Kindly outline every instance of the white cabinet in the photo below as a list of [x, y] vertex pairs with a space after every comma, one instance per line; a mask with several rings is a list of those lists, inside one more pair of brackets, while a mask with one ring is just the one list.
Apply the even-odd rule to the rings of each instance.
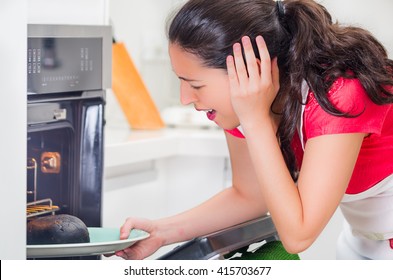
[[131, 165], [129, 166], [122, 167], [124, 174], [106, 174], [104, 181], [103, 210], [103, 225], [106, 227], [120, 227], [124, 221], [129, 216], [142, 217], [152, 219], [159, 218], [175, 214], [188, 209], [199, 204], [223, 189], [225, 158], [216, 158], [179, 156]]
[[225, 182], [226, 168], [225, 164], [226, 158], [222, 157], [192, 156], [181, 156], [167, 159], [164, 164], [166, 176], [166, 190], [165, 199], [167, 204], [166, 209], [167, 215], [175, 214], [197, 205], [211, 197], [226, 187]]
[[[103, 226], [118, 228], [122, 225], [127, 217], [132, 216], [153, 219], [161, 217], [165, 211], [165, 175], [162, 166], [163, 160], [151, 161], [116, 167], [116, 171], [106, 169], [105, 174], [103, 196]], [[128, 157], [133, 155], [124, 155]]]

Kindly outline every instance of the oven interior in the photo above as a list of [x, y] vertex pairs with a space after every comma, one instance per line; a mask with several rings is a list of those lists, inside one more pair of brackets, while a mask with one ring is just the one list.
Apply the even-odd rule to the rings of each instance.
[[103, 158], [104, 91], [96, 91], [87, 94], [80, 93], [58, 98], [54, 97], [44, 100], [36, 100], [28, 105], [27, 166], [27, 217], [31, 218], [39, 215], [59, 213], [69, 214], [77, 216], [85, 222], [87, 226], [101, 226], [101, 205]]

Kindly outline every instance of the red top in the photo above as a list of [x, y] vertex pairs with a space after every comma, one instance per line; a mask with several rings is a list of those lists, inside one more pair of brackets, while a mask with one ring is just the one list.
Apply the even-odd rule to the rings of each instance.
[[[309, 93], [304, 111], [303, 120], [303, 140], [305, 144], [308, 139], [322, 135], [348, 133], [366, 133], [370, 135], [364, 139], [350, 182], [346, 191], [347, 194], [355, 194], [363, 192], [393, 173], [393, 104], [379, 105], [372, 102], [357, 79], [349, 79], [339, 78], [332, 86], [328, 94], [329, 100], [340, 110], [356, 116], [351, 118], [334, 116], [324, 111], [318, 103], [313, 93]], [[292, 145], [297, 158], [301, 165], [303, 155], [303, 150], [297, 134], [296, 134]], [[243, 134], [237, 129], [226, 131], [237, 137], [244, 138]]]
[[235, 128], [231, 130], [224, 130], [227, 132], [236, 137], [241, 138], [245, 138], [245, 137], [241, 131], [237, 128]]
[[356, 79], [349, 79], [339, 78], [332, 86], [328, 94], [329, 100], [339, 109], [352, 115], [359, 115], [352, 118], [341, 117], [337, 117], [325, 112], [318, 103], [313, 93], [309, 93], [303, 116], [304, 125], [303, 130], [304, 143], [311, 138], [323, 135], [346, 133], [366, 133], [370, 135], [364, 139], [349, 185], [346, 191], [347, 194], [355, 194], [363, 192], [393, 173], [393, 105], [378, 105], [372, 102], [366, 93], [360, 82]]

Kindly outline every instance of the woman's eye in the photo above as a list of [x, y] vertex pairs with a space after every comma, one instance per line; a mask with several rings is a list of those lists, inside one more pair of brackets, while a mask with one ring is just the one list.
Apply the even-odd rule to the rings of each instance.
[[191, 85], [191, 86], [193, 89], [198, 90], [202, 88], [204, 86], [195, 86]]

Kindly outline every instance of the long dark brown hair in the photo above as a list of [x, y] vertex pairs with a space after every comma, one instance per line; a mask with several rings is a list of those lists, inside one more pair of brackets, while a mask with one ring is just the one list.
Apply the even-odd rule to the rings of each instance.
[[327, 112], [336, 116], [351, 117], [347, 112], [340, 111], [328, 100], [327, 93], [332, 84], [338, 77], [357, 78], [365, 89], [370, 99], [377, 104], [393, 103], [393, 94], [386, 89], [393, 84], [393, 61], [389, 59], [383, 46], [366, 30], [350, 26], [341, 26], [337, 22], [333, 23], [331, 16], [323, 6], [311, 0], [287, 0], [277, 3], [272, 0], [190, 0], [176, 13], [169, 23], [168, 28], [169, 42], [178, 44], [185, 50], [198, 56], [206, 67], [226, 69], [226, 57], [232, 53], [232, 47], [235, 42], [239, 42], [242, 36], [247, 35], [252, 39], [255, 54], [259, 57], [254, 38], [259, 35], [264, 36], [271, 58], [277, 57], [280, 71], [280, 90], [274, 104], [279, 104], [281, 119], [277, 133], [285, 160], [295, 181], [298, 167], [291, 146], [291, 144], [300, 116], [302, 102], [301, 89], [303, 81], [306, 81], [321, 107]]

